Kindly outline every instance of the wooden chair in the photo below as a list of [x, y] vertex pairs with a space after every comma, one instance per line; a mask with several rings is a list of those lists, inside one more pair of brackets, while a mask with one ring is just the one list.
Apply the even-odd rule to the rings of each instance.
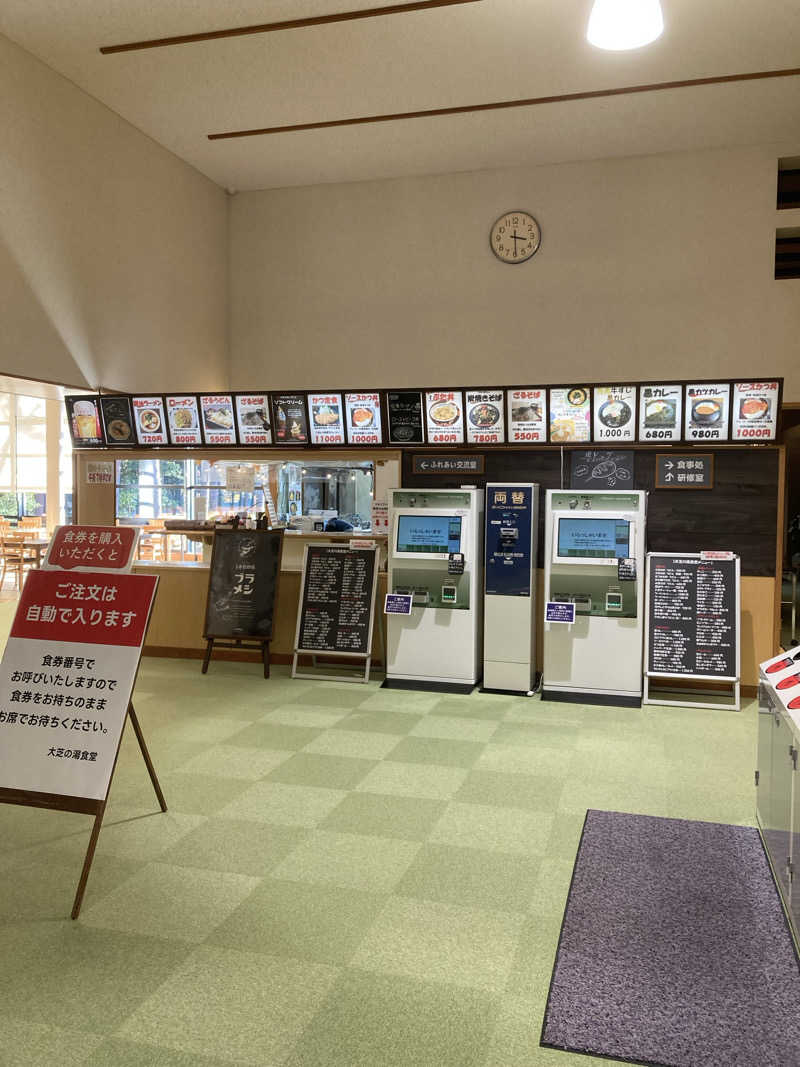
[[16, 575], [16, 583], [17, 589], [21, 589], [26, 567], [30, 570], [36, 566], [37, 558], [35, 554], [25, 551], [25, 535], [21, 533], [12, 533], [0, 532], [0, 549], [2, 553], [2, 570], [0, 574], [0, 588], [3, 584], [8, 570]]
[[32, 529], [37, 530], [41, 529], [44, 523], [43, 517], [31, 516], [24, 516], [19, 519], [18, 528], [23, 529]]

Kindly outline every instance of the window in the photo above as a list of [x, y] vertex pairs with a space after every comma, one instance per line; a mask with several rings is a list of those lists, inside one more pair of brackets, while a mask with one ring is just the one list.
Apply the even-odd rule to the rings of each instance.
[[47, 423], [46, 400], [39, 398], [2, 393], [0, 397], [0, 515], [16, 519], [22, 515], [45, 516], [47, 499]]
[[[116, 461], [116, 517], [119, 522], [143, 523], [164, 518], [176, 517], [192, 519], [225, 518], [235, 515], [247, 515], [253, 518], [274, 506], [278, 521], [290, 521], [310, 512], [337, 514], [357, 528], [370, 528], [373, 487], [373, 468], [371, 463], [321, 461], [305, 466], [297, 462], [242, 463], [236, 460], [165, 460], [152, 459]], [[253, 487], [240, 490], [228, 489], [232, 472], [253, 478]]]
[[153, 460], [122, 460], [116, 462], [116, 515], [118, 520], [135, 519], [150, 520], [172, 517], [187, 517], [187, 496], [186, 485], [187, 467], [193, 465], [193, 461], [151, 459]]

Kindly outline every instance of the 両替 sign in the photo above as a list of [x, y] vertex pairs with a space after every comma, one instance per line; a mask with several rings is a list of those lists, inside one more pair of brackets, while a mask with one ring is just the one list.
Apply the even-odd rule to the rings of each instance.
[[656, 471], [655, 488], [660, 489], [713, 489], [714, 481], [714, 453], [656, 453]]

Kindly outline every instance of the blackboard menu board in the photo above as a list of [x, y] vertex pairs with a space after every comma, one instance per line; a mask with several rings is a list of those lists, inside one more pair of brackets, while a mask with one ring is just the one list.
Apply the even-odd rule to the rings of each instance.
[[648, 559], [647, 673], [655, 675], [737, 680], [739, 673], [739, 559], [704, 559], [698, 554], [677, 555], [651, 552]]
[[269, 640], [272, 636], [275, 604], [281, 557], [283, 532], [256, 530], [218, 530], [215, 535], [211, 560], [204, 632], [204, 638], [255, 639]]
[[348, 545], [306, 545], [294, 651], [365, 657], [371, 654], [372, 630], [377, 573], [375, 548], [352, 548]]

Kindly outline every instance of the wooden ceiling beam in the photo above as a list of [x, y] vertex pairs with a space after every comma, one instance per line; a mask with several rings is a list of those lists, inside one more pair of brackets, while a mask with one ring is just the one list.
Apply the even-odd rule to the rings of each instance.
[[800, 76], [800, 67], [777, 70], [750, 72], [613, 88], [506, 101], [337, 119], [239, 130], [207, 134], [208, 140], [220, 140], [379, 123], [529, 107], [549, 104], [606, 98], [684, 88]]
[[413, 0], [413, 2], [393, 4], [385, 6], [267, 23], [154, 39], [100, 47], [101, 54], [108, 55], [139, 50], [158, 48], [295, 29], [314, 27], [391, 15], [424, 11], [472, 3], [480, 3], [484, 0]]

